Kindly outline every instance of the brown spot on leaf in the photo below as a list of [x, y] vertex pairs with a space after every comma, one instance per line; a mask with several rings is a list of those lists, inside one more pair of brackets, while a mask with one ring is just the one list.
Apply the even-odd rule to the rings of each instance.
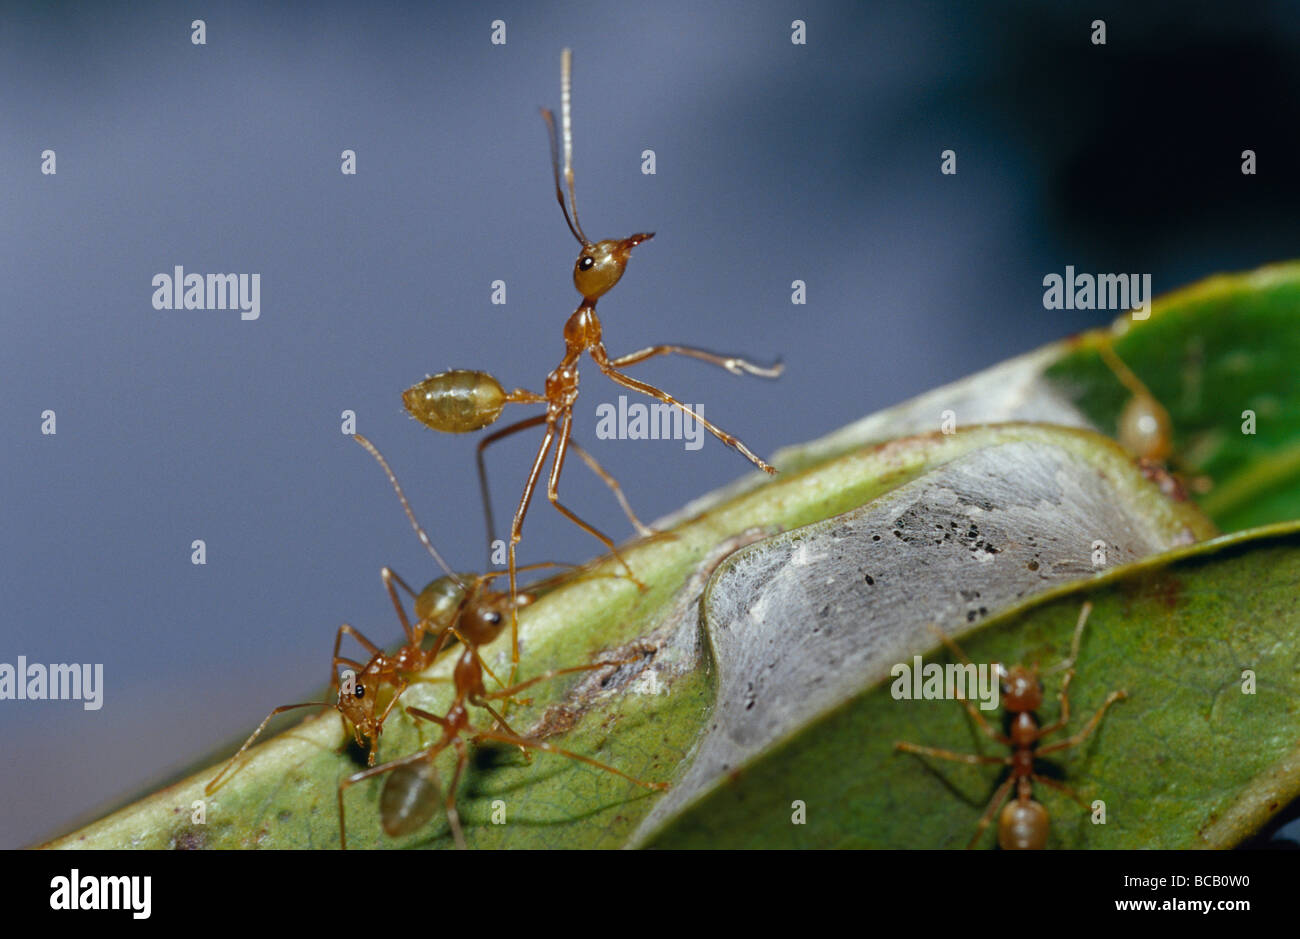
[[176, 850], [204, 850], [207, 846], [208, 834], [205, 826], [197, 825], [186, 825], [176, 831], [172, 836], [169, 843], [169, 849]]

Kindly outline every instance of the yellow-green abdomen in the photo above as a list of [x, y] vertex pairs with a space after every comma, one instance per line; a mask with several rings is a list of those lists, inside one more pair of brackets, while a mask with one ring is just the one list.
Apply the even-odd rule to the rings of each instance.
[[452, 433], [464, 433], [474, 431], [490, 424], [497, 419], [505, 403], [506, 395], [500, 383], [488, 373], [468, 370], [452, 370], [429, 377], [403, 392], [404, 405], [413, 417], [434, 430]]

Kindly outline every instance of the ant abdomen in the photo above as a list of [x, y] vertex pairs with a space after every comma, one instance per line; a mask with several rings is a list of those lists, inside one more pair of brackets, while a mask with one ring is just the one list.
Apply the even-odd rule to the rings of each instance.
[[1156, 461], [1165, 461], [1172, 454], [1172, 422], [1168, 411], [1149, 394], [1132, 396], [1123, 409], [1118, 421], [1118, 439], [1123, 447], [1139, 458]]
[[431, 581], [420, 593], [416, 599], [414, 606], [417, 617], [432, 626], [427, 632], [435, 633], [453, 624], [466, 596], [466, 584], [475, 581], [474, 575], [462, 574], [457, 578], [446, 576]]
[[401, 767], [391, 773], [382, 790], [380, 800], [381, 824], [387, 834], [394, 837], [412, 833], [427, 824], [431, 819], [437, 806], [440, 790], [433, 766], [424, 760], [414, 764]]
[[457, 369], [430, 376], [403, 392], [403, 402], [411, 415], [425, 425], [439, 432], [466, 433], [481, 429], [497, 420], [507, 400], [507, 395], [500, 383], [487, 372]]
[[1049, 817], [1044, 807], [1039, 803], [1031, 799], [1016, 798], [1007, 803], [1000, 815], [998, 827], [998, 838], [1000, 847], [1005, 850], [1043, 850], [1046, 845], [1049, 826]]

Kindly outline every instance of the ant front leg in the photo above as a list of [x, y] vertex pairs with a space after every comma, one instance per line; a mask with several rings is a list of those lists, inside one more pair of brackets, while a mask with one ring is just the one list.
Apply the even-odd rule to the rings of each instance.
[[238, 759], [253, 743], [260, 735], [271, 720], [279, 714], [289, 710], [305, 707], [327, 707], [332, 706], [324, 702], [306, 702], [277, 707], [268, 714], [238, 750], [223, 767], [219, 773], [205, 787], [204, 791], [206, 795], [210, 795], [217, 789], [222, 778], [226, 776]]
[[604, 374], [618, 384], [661, 401], [677, 408], [695, 420], [723, 443], [739, 452], [761, 469], [771, 475], [775, 475], [777, 471], [751, 451], [739, 438], [723, 431], [666, 392], [656, 387], [629, 377], [619, 372], [608, 358], [603, 346], [597, 346], [589, 351], [593, 359]]
[[775, 379], [782, 374], [784, 366], [779, 362], [771, 367], [758, 366], [740, 357], [722, 356], [692, 347], [666, 344], [649, 347], [610, 360], [611, 367], [618, 369], [641, 362], [658, 355], [677, 354], [698, 359], [719, 366], [736, 375], [750, 374], [759, 377]]

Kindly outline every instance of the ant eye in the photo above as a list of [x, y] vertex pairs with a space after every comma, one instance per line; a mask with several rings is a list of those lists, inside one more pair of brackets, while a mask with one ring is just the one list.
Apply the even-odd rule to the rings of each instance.
[[365, 691], [364, 686], [360, 684], [356, 684], [354, 692], [354, 696], [358, 699], [364, 698]]
[[583, 256], [580, 260], [578, 265], [580, 270], [585, 271], [590, 270], [595, 264], [594, 259], [590, 256]]
[[500, 623], [502, 618], [500, 612], [492, 611], [485, 616], [485, 619], [492, 625], [496, 625]]

